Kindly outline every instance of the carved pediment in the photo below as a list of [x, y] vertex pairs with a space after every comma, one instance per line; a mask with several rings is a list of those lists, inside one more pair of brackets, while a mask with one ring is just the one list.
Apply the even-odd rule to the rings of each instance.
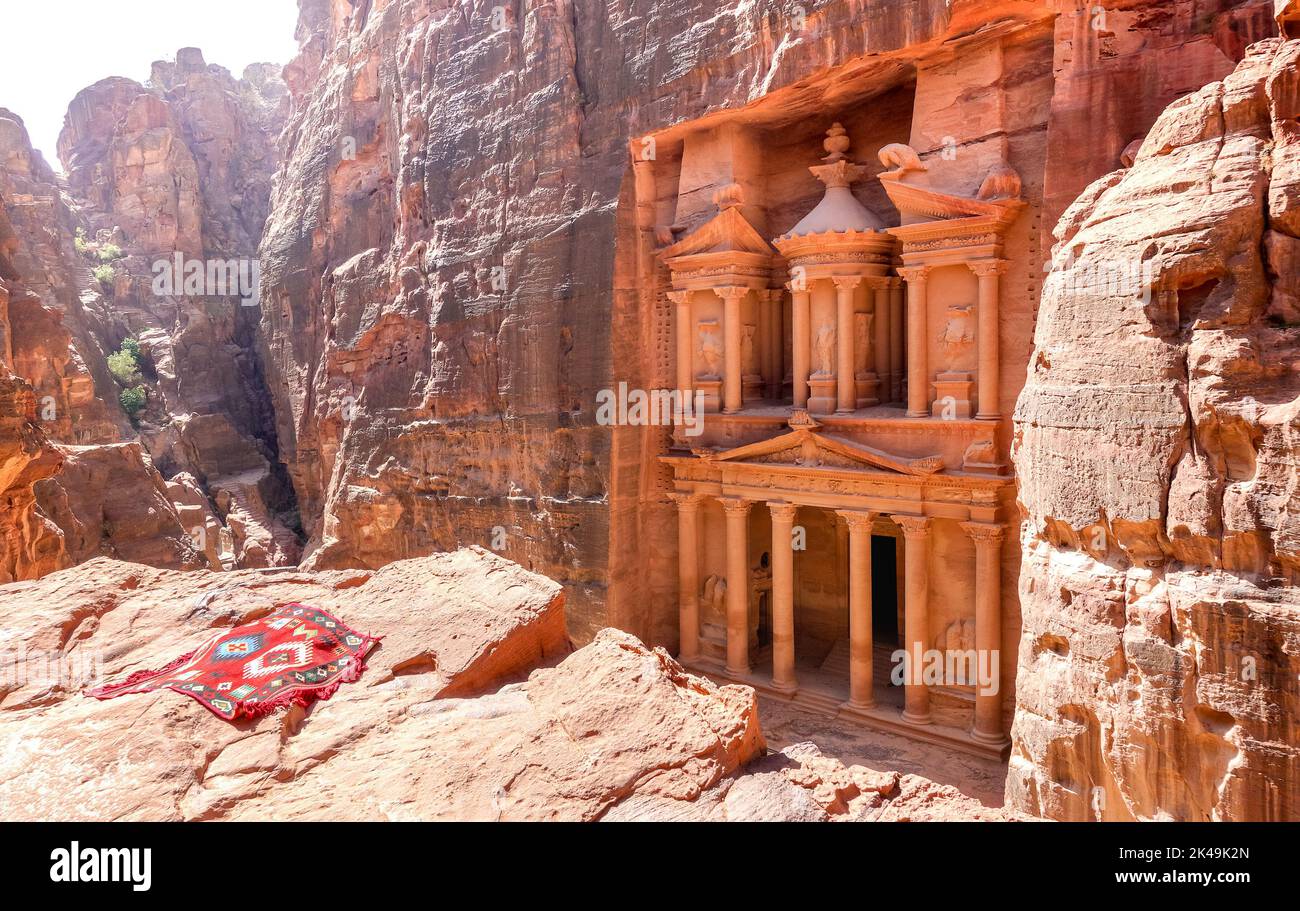
[[797, 427], [789, 433], [770, 439], [724, 451], [699, 451], [695, 454], [710, 461], [726, 462], [784, 464], [803, 467], [836, 467], [860, 469], [867, 468], [890, 471], [913, 476], [927, 476], [943, 471], [944, 463], [939, 455], [916, 458], [894, 455], [840, 436], [805, 427]]
[[701, 256], [722, 257], [730, 255], [772, 257], [774, 250], [741, 213], [739, 205], [724, 203], [719, 214], [703, 224], [688, 235], [665, 249], [659, 254], [667, 262], [684, 258]]
[[1014, 169], [1004, 163], [993, 168], [984, 180], [976, 197], [947, 192], [935, 185], [928, 168], [910, 147], [900, 144], [893, 144], [882, 148], [879, 154], [882, 163], [893, 168], [877, 175], [881, 185], [902, 216], [925, 220], [946, 220], [976, 218], [987, 219], [1000, 226], [1009, 223], [1022, 207], [1020, 179]]

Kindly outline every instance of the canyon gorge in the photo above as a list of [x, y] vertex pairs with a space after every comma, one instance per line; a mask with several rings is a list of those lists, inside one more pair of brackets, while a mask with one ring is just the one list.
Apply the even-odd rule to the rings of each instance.
[[[1286, 0], [847, 0], [666, 4], [641, 0], [298, 0], [297, 58], [229, 71], [192, 46], [154, 64], [147, 82], [110, 76], [72, 99], [56, 149], [39, 151], [0, 93], [0, 629], [32, 655], [96, 656], [110, 679], [164, 663], [199, 636], [304, 600], [385, 637], [362, 678], [322, 704], [230, 725], [169, 692], [96, 702], [65, 681], [0, 681], [0, 800], [32, 819], [313, 819], [344, 805], [376, 819], [1296, 821], [1300, 810], [1300, 3]], [[806, 741], [785, 713], [804, 713], [837, 735], [911, 744], [879, 759]], [[891, 675], [898, 654], [972, 663], [979, 675]], [[628, 406], [629, 395], [663, 390], [661, 421]], [[114, 749], [80, 756], [85, 736]]]

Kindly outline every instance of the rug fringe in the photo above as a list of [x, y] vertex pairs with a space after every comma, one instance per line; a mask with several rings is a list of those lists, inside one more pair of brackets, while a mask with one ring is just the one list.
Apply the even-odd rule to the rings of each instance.
[[85, 690], [84, 694], [95, 698], [104, 699], [110, 698], [120, 690], [132, 687], [158, 676], [167, 674], [176, 670], [192, 659], [198, 653], [197, 649], [175, 659], [167, 665], [159, 669], [153, 670], [141, 670], [133, 672], [122, 682]]

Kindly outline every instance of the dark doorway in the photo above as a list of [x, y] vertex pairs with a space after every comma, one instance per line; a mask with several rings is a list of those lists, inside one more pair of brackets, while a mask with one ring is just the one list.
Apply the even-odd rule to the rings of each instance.
[[871, 540], [872, 580], [872, 622], [874, 645], [892, 648], [899, 646], [897, 572], [897, 539], [889, 536], [873, 536]]

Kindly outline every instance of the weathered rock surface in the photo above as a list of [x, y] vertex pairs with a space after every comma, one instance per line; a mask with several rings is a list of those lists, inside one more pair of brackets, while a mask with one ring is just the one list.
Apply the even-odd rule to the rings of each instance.
[[59, 185], [57, 176], [32, 145], [19, 115], [0, 108], [0, 278], [7, 286], [7, 305], [0, 314], [0, 356], [12, 371], [33, 386], [41, 425], [55, 440], [80, 445], [119, 441], [130, 428], [117, 402], [117, 389], [109, 373], [94, 330], [101, 318], [81, 297], [89, 278], [89, 267], [73, 248], [77, 219]]
[[[325, 607], [356, 627], [384, 636], [360, 681], [342, 688], [331, 701], [238, 725], [224, 723], [187, 697], [168, 691], [101, 701], [83, 697], [75, 687], [45, 678], [25, 682], [8, 673], [0, 687], [4, 748], [0, 753], [0, 802], [12, 811], [26, 804], [29, 818], [216, 818], [278, 783], [309, 775], [322, 784], [335, 775], [352, 749], [387, 752], [395, 761], [375, 760], [373, 773], [390, 777], [391, 789], [339, 801], [318, 800], [312, 809], [320, 814], [382, 818], [418, 797], [397, 784], [414, 770], [399, 758], [409, 731], [404, 720], [445, 694], [474, 692], [520, 675], [568, 651], [560, 587], [487, 553], [465, 551], [392, 566], [378, 573], [182, 573], [99, 559], [32, 583], [20, 583], [0, 589], [0, 616], [28, 656], [65, 654], [68, 668], [101, 665], [108, 678], [167, 663], [215, 628], [233, 626], [295, 599]], [[349, 787], [346, 774], [336, 784]]]
[[[30, 387], [9, 373], [4, 363], [0, 363], [0, 583], [39, 577], [68, 565], [66, 547], [58, 528], [42, 513], [36, 503], [35, 484], [58, 472], [62, 458], [36, 425], [35, 399]], [[6, 300], [4, 282], [0, 279], [0, 309]]]
[[[97, 250], [112, 242], [125, 254], [111, 264], [115, 277], [98, 302], [113, 324], [109, 348], [128, 335], [137, 339], [146, 362], [150, 405], [141, 415], [139, 433], [165, 477], [187, 472], [219, 507], [219, 520], [231, 526], [234, 543], [231, 559], [236, 566], [293, 565], [302, 552], [294, 530], [292, 494], [279, 470], [268, 394], [253, 349], [257, 320], [255, 300], [256, 252], [269, 201], [271, 176], [277, 162], [274, 145], [286, 89], [269, 65], [251, 65], [238, 80], [222, 67], [207, 64], [198, 48], [184, 48], [173, 62], [155, 62], [148, 86], [115, 76], [84, 89], [70, 106], [58, 147], [68, 171], [67, 184]], [[204, 279], [197, 287], [186, 284], [191, 262], [200, 264]], [[231, 501], [239, 513], [231, 520], [219, 492], [240, 491]], [[246, 497], [259, 501], [250, 508], [241, 508]]]
[[1056, 818], [1298, 819], [1300, 814], [1300, 510], [1295, 494], [1300, 401], [1294, 250], [1300, 242], [1300, 43], [1271, 39], [1253, 46], [1234, 73], [1170, 105], [1145, 137], [1131, 167], [1102, 177], [1065, 213], [1042, 301], [1028, 383], [1018, 403], [1016, 463], [1025, 522], [1020, 586], [1023, 626], [1008, 800], [1018, 808]]
[[[0, 610], [11, 642], [25, 643], [23, 668], [43, 667], [55, 655], [66, 673], [21, 677], [7, 652], [0, 682], [0, 801], [11, 819], [388, 819], [567, 820], [687, 818], [808, 820], [1002, 817], [954, 791], [908, 776], [845, 767], [808, 744], [766, 757], [752, 689], [714, 684], [686, 673], [665, 653], [611, 628], [571, 655], [560, 586], [479, 548], [390, 564], [380, 571], [183, 573], [100, 559], [30, 582], [0, 586]], [[99, 668], [110, 678], [166, 663], [215, 628], [231, 627], [293, 600], [326, 607], [351, 625], [384, 637], [359, 681], [340, 688], [330, 700], [237, 724], [225, 723], [182, 694], [164, 691], [101, 701], [82, 696], [69, 678], [74, 671]]]
[[101, 556], [163, 568], [192, 569], [208, 563], [184, 527], [165, 483], [138, 442], [81, 447], [57, 446], [63, 462], [57, 476], [39, 481], [34, 487], [38, 508], [62, 533], [69, 562], [76, 564]]

